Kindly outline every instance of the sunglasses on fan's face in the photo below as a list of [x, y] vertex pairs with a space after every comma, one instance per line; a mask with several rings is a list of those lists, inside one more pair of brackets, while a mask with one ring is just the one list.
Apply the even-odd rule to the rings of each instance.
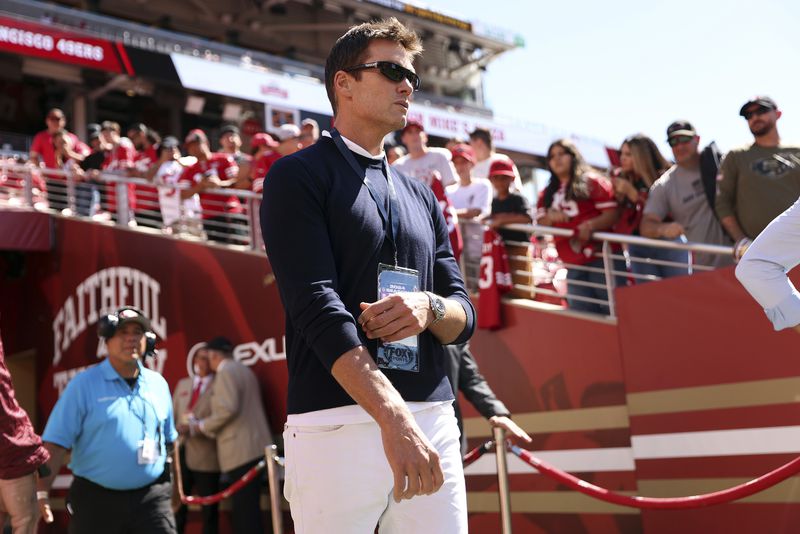
[[385, 77], [391, 81], [397, 83], [405, 79], [410, 83], [414, 91], [420, 90], [421, 81], [418, 75], [412, 71], [398, 64], [387, 61], [375, 61], [377, 62], [366, 63], [342, 69], [346, 72], [375, 68]]
[[762, 115], [773, 110], [769, 107], [763, 106], [758, 106], [758, 107], [748, 110], [744, 114], [744, 118], [749, 121], [753, 116], [758, 115]]
[[668, 139], [668, 143], [670, 147], [674, 147], [678, 145], [688, 143], [692, 141], [695, 138], [691, 136], [676, 136]]

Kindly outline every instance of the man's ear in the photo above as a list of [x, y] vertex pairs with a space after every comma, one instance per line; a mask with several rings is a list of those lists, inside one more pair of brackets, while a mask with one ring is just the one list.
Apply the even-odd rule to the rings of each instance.
[[776, 120], [780, 118], [782, 116], [782, 112], [780, 110], [776, 110]]
[[346, 97], [352, 97], [352, 84], [355, 80], [349, 74], [341, 70], [334, 75], [333, 86], [336, 94]]

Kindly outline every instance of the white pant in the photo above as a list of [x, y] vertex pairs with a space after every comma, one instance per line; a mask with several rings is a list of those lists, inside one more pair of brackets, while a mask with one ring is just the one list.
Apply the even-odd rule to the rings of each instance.
[[416, 422], [438, 452], [445, 482], [438, 492], [425, 496], [418, 496], [396, 503], [393, 498], [393, 475], [384, 452], [380, 430], [375, 422], [356, 424], [317, 426], [286, 426], [284, 432], [286, 471], [284, 495], [289, 501], [296, 534], [373, 534], [378, 524], [380, 534], [463, 534], [467, 532], [467, 513], [465, 483], [460, 452], [459, 433], [452, 404], [446, 403], [414, 413]]

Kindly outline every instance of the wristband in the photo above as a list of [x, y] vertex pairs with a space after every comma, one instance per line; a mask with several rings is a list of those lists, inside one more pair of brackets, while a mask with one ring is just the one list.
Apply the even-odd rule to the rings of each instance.
[[45, 500], [49, 499], [49, 492], [47, 491], [37, 491], [36, 494], [37, 501], [40, 500]]

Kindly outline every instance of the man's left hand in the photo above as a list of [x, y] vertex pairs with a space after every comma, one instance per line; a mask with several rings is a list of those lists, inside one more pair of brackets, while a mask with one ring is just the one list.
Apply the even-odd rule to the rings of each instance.
[[373, 303], [361, 303], [362, 314], [358, 318], [359, 323], [369, 339], [381, 339], [385, 342], [394, 342], [420, 333], [426, 329], [432, 321], [434, 317], [430, 307], [429, 297], [424, 292], [398, 292]]
[[502, 428], [510, 435], [527, 443], [531, 443], [532, 439], [524, 430], [508, 417], [504, 416], [494, 416], [489, 419], [490, 426]]

